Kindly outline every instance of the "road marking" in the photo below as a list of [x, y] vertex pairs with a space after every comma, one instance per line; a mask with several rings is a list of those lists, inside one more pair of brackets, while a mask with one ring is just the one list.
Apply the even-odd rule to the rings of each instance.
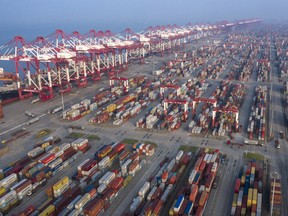
[[[19, 125], [9, 129], [1, 133], [0, 132], [0, 136], [10, 132], [18, 128], [26, 125], [26, 121], [25, 123]], [[39, 119], [47, 115], [48, 114], [43, 114], [38, 117]]]

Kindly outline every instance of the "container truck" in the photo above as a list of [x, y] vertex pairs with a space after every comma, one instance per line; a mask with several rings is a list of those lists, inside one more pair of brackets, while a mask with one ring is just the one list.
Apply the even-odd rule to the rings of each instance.
[[32, 113], [28, 111], [25, 111], [25, 115], [26, 115], [33, 118], [35, 117], [35, 114]]
[[39, 117], [36, 117], [26, 122], [26, 124], [27, 126], [36, 122], [39, 121]]

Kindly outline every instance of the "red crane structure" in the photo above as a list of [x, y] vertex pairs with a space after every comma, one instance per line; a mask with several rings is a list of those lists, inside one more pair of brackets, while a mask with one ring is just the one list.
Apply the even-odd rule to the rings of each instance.
[[212, 104], [214, 108], [215, 108], [217, 104], [217, 100], [208, 98], [196, 98], [192, 100], [192, 114], [194, 115], [196, 111], [196, 106], [195, 108], [196, 104], [197, 104], [201, 102], [203, 102], [207, 103]]
[[164, 94], [165, 90], [170, 88], [171, 89], [175, 89], [176, 91], [177, 96], [179, 96], [181, 92], [180, 91], [180, 87], [176, 85], [170, 84], [166, 84], [168, 85], [161, 85], [160, 88], [160, 94], [162, 97], [163, 98], [164, 98]]
[[234, 107], [222, 108], [218, 107], [214, 107], [212, 111], [212, 128], [214, 128], [215, 124], [216, 112], [230, 113], [234, 113], [236, 114], [235, 116], [235, 120], [236, 124], [235, 126], [236, 130], [238, 130], [239, 120], [239, 109], [238, 111], [237, 107], [233, 106]]
[[164, 111], [164, 115], [167, 115], [167, 111], [169, 104], [180, 104], [184, 106], [183, 109], [184, 110], [183, 115], [183, 121], [186, 121], [188, 117], [188, 101], [186, 100], [171, 100], [165, 99], [163, 102]]
[[262, 21], [258, 19], [251, 19], [234, 22], [224, 22], [220, 24], [201, 24], [195, 25], [189, 24], [185, 26], [170, 25], [164, 26], [149, 27], [142, 32], [136, 33], [132, 30], [128, 28], [118, 34], [114, 34], [110, 30], [102, 31], [91, 30], [87, 33], [83, 35], [76, 31], [71, 34], [66, 34], [63, 30], [59, 29], [46, 37], [37, 37], [34, 41], [27, 43], [22, 36], [17, 36], [4, 45], [0, 46], [0, 61], [13, 61], [15, 66], [15, 71], [13, 75], [4, 73], [0, 76], [2, 80], [7, 79], [15, 81], [17, 85], [20, 100], [33, 96], [36, 92], [42, 101], [48, 100], [54, 97], [55, 91], [55, 87], [61, 93], [71, 92], [71, 82], [75, 82], [78, 88], [85, 87], [89, 80], [95, 81], [99, 80], [105, 75], [109, 77], [115, 77], [115, 72], [119, 73], [128, 68], [129, 61], [138, 60], [143, 63], [145, 57], [155, 53], [164, 54], [164, 52], [173, 51], [191, 41], [220, 32], [227, 28], [244, 26]]

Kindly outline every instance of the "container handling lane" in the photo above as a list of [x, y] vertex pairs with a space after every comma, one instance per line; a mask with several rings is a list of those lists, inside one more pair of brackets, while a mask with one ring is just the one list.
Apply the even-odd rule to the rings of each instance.
[[[148, 159], [146, 164], [141, 169], [131, 181], [119, 194], [112, 206], [111, 206], [105, 211], [104, 215], [120, 215], [128, 209], [135, 195], [139, 190], [139, 188], [143, 185], [145, 181], [147, 181], [148, 177], [153, 175], [158, 166], [168, 152], [168, 148], [162, 151], [159, 156], [156, 156], [160, 153], [158, 153], [159, 150], [158, 147], [155, 153], [152, 157]], [[169, 153], [172, 154], [176, 154], [177, 148], [175, 148], [173, 152]]]
[[[280, 139], [279, 135], [279, 131], [286, 131], [285, 122], [284, 123], [285, 115], [285, 114], [282, 102], [282, 89], [280, 84], [278, 81], [278, 71], [273, 62], [272, 60], [272, 72], [271, 76], [273, 84], [272, 91], [272, 100], [273, 108], [272, 110], [273, 122], [270, 122], [273, 124], [274, 134], [274, 138], [279, 140], [281, 148], [277, 150], [280, 150], [278, 151], [273, 151], [275, 152], [275, 156], [274, 157], [278, 165], [280, 174], [282, 181], [281, 180], [282, 188], [282, 192], [283, 200], [286, 200], [288, 197], [287, 191], [288, 189], [287, 178], [288, 180], [288, 175], [287, 171], [288, 167], [287, 160], [288, 144], [286, 140], [287, 139]], [[283, 202], [282, 207], [282, 214], [284, 215], [288, 215], [288, 208], [287, 203]], [[275, 61], [275, 51], [271, 51], [271, 59]]]
[[185, 182], [187, 182], [187, 180], [190, 174], [192, 169], [198, 158], [198, 156], [199, 148], [196, 153], [193, 156], [184, 172], [181, 176], [179, 180], [177, 180], [177, 182], [176, 186], [171, 193], [166, 205], [165, 206], [162, 211], [162, 214], [160, 215], [169, 215], [169, 211], [171, 206], [172, 206], [174, 201], [177, 197], [177, 194], [180, 189], [184, 184], [185, 186]]

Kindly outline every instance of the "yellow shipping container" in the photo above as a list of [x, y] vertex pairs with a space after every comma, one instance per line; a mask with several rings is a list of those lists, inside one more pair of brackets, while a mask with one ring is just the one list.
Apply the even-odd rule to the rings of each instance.
[[176, 200], [175, 200], [172, 206], [169, 211], [169, 216], [174, 216], [174, 207], [176, 203]]
[[249, 188], [248, 192], [247, 207], [251, 207], [252, 205], [253, 190], [252, 188]]
[[50, 144], [50, 142], [45, 142], [41, 144], [41, 147], [44, 148], [48, 147]]
[[123, 103], [128, 103], [131, 99], [130, 95], [129, 97], [128, 95], [123, 101]]
[[44, 211], [39, 214], [39, 216], [48, 216], [52, 215], [55, 211], [55, 206], [53, 205], [49, 205]]
[[238, 193], [234, 193], [233, 203], [232, 206], [235, 207], [237, 206]]
[[185, 165], [182, 165], [178, 173], [181, 174], [183, 173], [186, 167]]
[[4, 187], [1, 187], [0, 190], [0, 197], [5, 194], [6, 191]]
[[132, 176], [130, 175], [129, 175], [125, 178], [124, 182], [124, 186], [127, 186], [130, 182], [132, 180]]
[[69, 178], [66, 176], [59, 181], [53, 185], [53, 190], [56, 191], [60, 189], [61, 187], [69, 182]]
[[258, 190], [257, 189], [253, 189], [253, 195], [252, 204], [256, 205], [257, 203], [258, 194]]
[[114, 112], [115, 111], [117, 106], [115, 105], [117, 104], [111, 104], [107, 106], [107, 112]]
[[255, 167], [251, 167], [251, 174], [255, 174]]
[[244, 185], [245, 183], [245, 174], [244, 172], [241, 178], [241, 185]]
[[207, 153], [209, 153], [209, 148], [205, 148], [204, 152]]

